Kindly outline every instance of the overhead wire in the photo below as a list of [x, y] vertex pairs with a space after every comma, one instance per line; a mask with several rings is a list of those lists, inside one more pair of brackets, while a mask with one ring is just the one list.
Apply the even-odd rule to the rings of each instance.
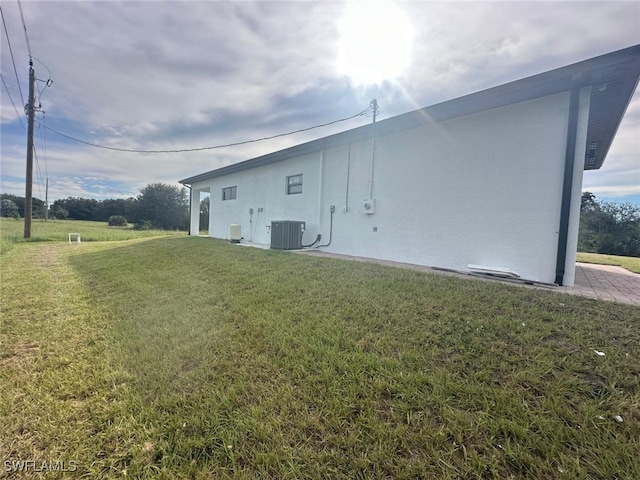
[[[2, 20], [10, 52], [10, 54], [22, 103], [26, 107], [14, 58], [10, 40], [4, 16], [4, 14], [0, 6], [0, 13], [2, 13]], [[30, 45], [26, 24], [22, 8], [21, 1], [17, 0], [25, 38], [30, 61], [30, 64], [33, 58]], [[38, 189], [42, 198], [42, 189], [44, 185], [39, 159], [35, 145], [32, 146], [36, 165], [36, 175], [39, 180], [38, 185]], [[3, 76], [2, 81], [3, 83], [22, 126], [26, 130], [22, 119], [17, 110]], [[50, 85], [51, 73], [47, 66], [38, 60], [49, 72], [50, 77], [46, 82], [44, 88], [39, 91], [39, 100], [43, 91]], [[33, 112], [33, 105], [29, 107]]]
[[2, 20], [9, 48], [9, 50], [12, 62], [21, 99], [23, 107], [25, 105], [24, 98], [23, 94], [21, 89], [20, 82], [16, 66], [12, 48], [3, 12], [0, 5], [0, 13], [2, 17]]
[[36, 169], [37, 182], [39, 192], [41, 197], [43, 196], [42, 193], [42, 189], [44, 185], [44, 183], [40, 166], [39, 159], [37, 153], [36, 147], [34, 144], [33, 149], [34, 154]]
[[[42, 141], [43, 147], [44, 159], [45, 173], [47, 179], [48, 177], [47, 153], [46, 132], [46, 128], [43, 128], [41, 132]], [[44, 109], [42, 112], [43, 120], [43, 125], [46, 125], [46, 117]]]
[[10, 92], [4, 79], [4, 77], [0, 72], [0, 77], [7, 93], [18, 118], [22, 126], [26, 133], [27, 130], [24, 124], [21, 116], [17, 109], [13, 100]]
[[29, 39], [28, 37], [26, 24], [24, 18], [23, 12], [20, 0], [17, 0], [21, 18], [24, 31], [25, 38], [30, 60], [32, 56]]
[[[40, 128], [40, 138], [41, 152], [43, 155], [43, 159], [44, 175], [40, 166], [39, 157], [38, 157], [35, 145], [34, 146], [34, 152], [36, 160], [36, 165], [38, 173], [40, 183], [44, 186], [44, 179], [48, 177], [48, 171], [46, 155], [45, 136], [45, 128]], [[43, 117], [43, 124], [44, 122], [44, 111], [42, 111]]]
[[58, 131], [48, 126], [40, 124], [44, 128], [70, 140], [87, 145], [95, 147], [109, 150], [133, 153], [149, 153], [153, 154], [164, 153], [180, 153], [189, 152], [210, 150], [242, 145], [276, 138], [290, 135], [346, 121], [363, 115], [369, 111], [372, 107], [367, 107], [366, 109], [354, 115], [329, 122], [285, 133], [244, 141], [203, 147], [169, 150], [151, 150], [129, 149], [105, 146], [81, 140]]
[[35, 57], [31, 58], [36, 61], [40, 64], [48, 71], [49, 75], [47, 80], [46, 81], [41, 79], [36, 78], [37, 81], [44, 82], [44, 85], [41, 90], [38, 86], [38, 102], [40, 102], [44, 91], [53, 84], [51, 76], [52, 78], [51, 70], [40, 60]]

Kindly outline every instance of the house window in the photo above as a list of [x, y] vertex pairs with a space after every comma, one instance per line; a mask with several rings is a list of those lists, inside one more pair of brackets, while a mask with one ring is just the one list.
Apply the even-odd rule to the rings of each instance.
[[237, 195], [237, 186], [234, 186], [230, 187], [226, 187], [222, 189], [222, 199], [223, 201], [236, 199]]
[[302, 173], [297, 175], [293, 175], [287, 177], [286, 191], [287, 195], [298, 194], [302, 193], [303, 177]]

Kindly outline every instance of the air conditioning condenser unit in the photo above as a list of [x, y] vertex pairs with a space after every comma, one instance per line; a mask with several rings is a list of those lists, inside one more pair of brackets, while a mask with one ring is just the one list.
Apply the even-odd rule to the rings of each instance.
[[271, 249], [294, 250], [302, 248], [302, 239], [305, 228], [305, 222], [299, 221], [293, 221], [287, 220], [285, 221], [272, 221], [271, 226], [271, 242], [270, 247]]

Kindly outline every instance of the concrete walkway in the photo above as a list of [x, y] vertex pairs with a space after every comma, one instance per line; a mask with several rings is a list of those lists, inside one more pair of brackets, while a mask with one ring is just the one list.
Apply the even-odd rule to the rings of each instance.
[[[582, 263], [576, 263], [576, 274], [574, 287], [559, 287], [555, 286], [545, 287], [508, 282], [513, 285], [519, 285], [526, 288], [543, 288], [547, 290], [628, 304], [640, 307], [640, 274], [635, 274], [621, 267]], [[398, 267], [458, 276], [468, 278], [484, 278], [434, 269], [430, 267], [368, 258], [336, 254], [314, 250], [303, 250], [296, 253], [346, 259], [350, 260], [376, 263]]]
[[581, 263], [576, 263], [576, 274], [574, 287], [557, 287], [565, 293], [590, 297], [604, 300], [608, 300], [640, 306], [640, 274], [635, 274], [621, 267], [615, 266]]

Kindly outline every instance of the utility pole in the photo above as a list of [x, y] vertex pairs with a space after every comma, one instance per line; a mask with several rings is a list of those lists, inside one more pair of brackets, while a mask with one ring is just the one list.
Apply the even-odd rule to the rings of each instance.
[[24, 216], [25, 223], [24, 226], [24, 238], [31, 238], [32, 204], [33, 163], [33, 140], [34, 128], [35, 106], [35, 73], [33, 67], [33, 62], [30, 57], [29, 64], [29, 98], [26, 107], [28, 118], [27, 156]]
[[46, 177], [45, 197], [45, 222], [49, 221], [48, 220], [48, 211], [49, 207], [48, 202], [48, 177]]

